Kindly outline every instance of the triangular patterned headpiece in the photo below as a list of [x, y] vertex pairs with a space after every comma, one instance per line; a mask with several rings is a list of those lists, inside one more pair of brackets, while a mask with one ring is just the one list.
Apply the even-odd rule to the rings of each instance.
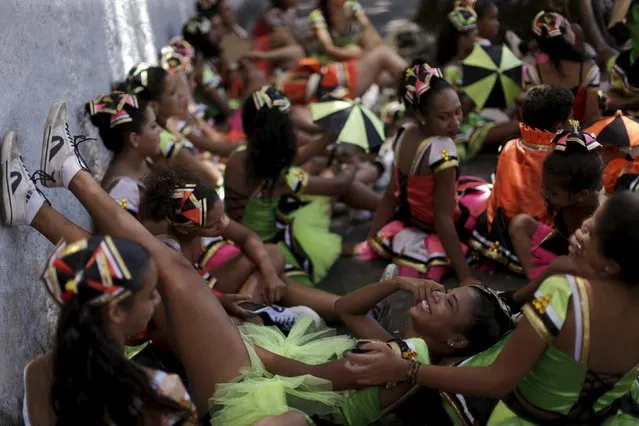
[[[131, 275], [111, 237], [107, 236], [82, 240], [71, 244], [62, 241], [57, 245], [47, 261], [45, 268], [41, 276], [52, 298], [59, 304], [64, 305], [82, 292], [84, 299], [88, 299], [88, 303], [93, 306], [100, 306], [110, 303], [119, 301], [129, 296], [131, 292], [124, 284], [132, 279]], [[82, 265], [78, 268], [78, 262], [82, 258]]]

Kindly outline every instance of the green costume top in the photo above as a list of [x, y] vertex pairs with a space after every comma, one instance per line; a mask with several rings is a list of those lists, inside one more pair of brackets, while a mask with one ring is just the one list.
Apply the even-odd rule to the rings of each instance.
[[[365, 13], [363, 8], [359, 2], [354, 0], [347, 0], [344, 5], [344, 10], [346, 17], [346, 28], [343, 33], [339, 33], [335, 29], [329, 30], [332, 39], [335, 46], [340, 48], [344, 48], [352, 44], [357, 44], [362, 30], [361, 26], [358, 21], [359, 15]], [[321, 9], [313, 9], [308, 16], [308, 22], [313, 30], [327, 28], [327, 22]], [[329, 63], [335, 61], [324, 52], [320, 52], [321, 48], [318, 42], [313, 46], [314, 50], [318, 50], [314, 57], [324, 63]]]
[[[304, 194], [310, 176], [300, 168], [292, 166], [282, 172], [282, 178], [292, 193], [284, 196], [270, 194], [268, 184], [264, 185], [248, 198], [225, 186], [225, 200], [227, 212], [233, 217], [238, 217], [233, 211], [240, 208], [245, 201], [241, 222], [259, 235], [263, 242], [277, 244], [287, 263], [287, 276], [305, 285], [312, 285], [324, 278], [341, 253], [341, 237], [329, 231], [331, 215], [331, 200], [327, 197], [310, 197]], [[235, 152], [245, 150], [247, 146], [241, 146]]]
[[[523, 313], [533, 327], [549, 344], [548, 348], [518, 385], [515, 390], [501, 401], [443, 393], [449, 413], [458, 425], [473, 424], [499, 425], [572, 424], [590, 424], [607, 417], [606, 424], [624, 424], [625, 419], [631, 419], [629, 415], [621, 413], [619, 405], [623, 399], [627, 399], [637, 384], [639, 368], [635, 368], [622, 376], [597, 374], [589, 370], [587, 366], [590, 344], [590, 294], [589, 285], [585, 280], [571, 276], [556, 276], [546, 279], [536, 292], [532, 301], [524, 306]], [[572, 355], [561, 352], [553, 344], [565, 323], [571, 307], [575, 319], [575, 339]], [[499, 344], [459, 364], [465, 366], [489, 366], [497, 357], [509, 337], [507, 335]], [[637, 424], [638, 419], [632, 419], [633, 424]]]

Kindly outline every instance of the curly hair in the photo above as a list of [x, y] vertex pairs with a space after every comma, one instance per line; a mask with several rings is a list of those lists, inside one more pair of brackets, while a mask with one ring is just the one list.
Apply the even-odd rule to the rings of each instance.
[[553, 132], [557, 130], [556, 127], [559, 123], [566, 123], [570, 117], [575, 98], [569, 89], [557, 86], [541, 85], [533, 88], [527, 93], [524, 99], [522, 110], [522, 116], [524, 124], [532, 128]]
[[188, 185], [196, 185], [193, 194], [199, 199], [206, 199], [209, 206], [213, 206], [221, 200], [212, 184], [180, 168], [170, 167], [161, 167], [156, 169], [146, 177], [143, 183], [145, 188], [141, 198], [140, 207], [140, 214], [142, 218], [152, 220], [157, 222], [173, 218], [179, 206], [179, 201], [172, 197], [173, 194], [176, 189]]

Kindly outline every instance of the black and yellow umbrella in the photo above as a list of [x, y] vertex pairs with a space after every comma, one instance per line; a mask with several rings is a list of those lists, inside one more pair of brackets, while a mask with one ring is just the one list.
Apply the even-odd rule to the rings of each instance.
[[368, 152], [382, 145], [385, 140], [383, 123], [373, 112], [363, 106], [359, 98], [354, 100], [337, 98], [332, 96], [327, 96], [320, 102], [310, 104], [310, 110], [313, 121], [324, 130], [337, 134], [337, 142], [352, 144], [361, 147]]
[[476, 44], [470, 55], [463, 60], [463, 87], [465, 94], [474, 101], [478, 108], [505, 108], [513, 104], [517, 96], [522, 90], [521, 84], [522, 76], [522, 63], [508, 47], [504, 45], [483, 46]]
[[639, 121], [631, 117], [624, 115], [621, 111], [617, 111], [613, 116], [602, 118], [591, 125], [585, 131], [594, 134], [599, 142], [604, 146], [614, 147], [626, 151], [631, 150], [634, 152], [639, 146]]

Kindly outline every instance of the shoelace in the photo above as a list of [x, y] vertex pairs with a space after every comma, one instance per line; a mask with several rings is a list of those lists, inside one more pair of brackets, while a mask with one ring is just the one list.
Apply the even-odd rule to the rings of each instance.
[[97, 139], [88, 137], [84, 135], [80, 135], [71, 137], [71, 133], [70, 132], [68, 123], [65, 123], [65, 131], [69, 140], [74, 150], [74, 153], [78, 159], [81, 167], [87, 171], [91, 172], [86, 162], [82, 156], [79, 150], [80, 145], [86, 142], [91, 141], [97, 141]]
[[[73, 150], [74, 154], [78, 160], [79, 163], [82, 168], [90, 173], [92, 173], [85, 160], [81, 154], [79, 148], [81, 144], [91, 141], [97, 141], [97, 139], [88, 137], [84, 135], [80, 135], [72, 137], [69, 128], [68, 123], [65, 123], [65, 131], [68, 139], [71, 143]], [[55, 179], [50, 175], [41, 170], [37, 170], [31, 177], [32, 181], [36, 183], [40, 181], [43, 182], [55, 182]]]
[[21, 165], [23, 168], [27, 176], [31, 181], [34, 185], [35, 189], [44, 199], [48, 204], [52, 204], [50, 202], [44, 193], [38, 188], [37, 183], [33, 176], [37, 173], [37, 172], [32, 175], [30, 174], [29, 170], [24, 162], [23, 158], [20, 154], [19, 158]]

